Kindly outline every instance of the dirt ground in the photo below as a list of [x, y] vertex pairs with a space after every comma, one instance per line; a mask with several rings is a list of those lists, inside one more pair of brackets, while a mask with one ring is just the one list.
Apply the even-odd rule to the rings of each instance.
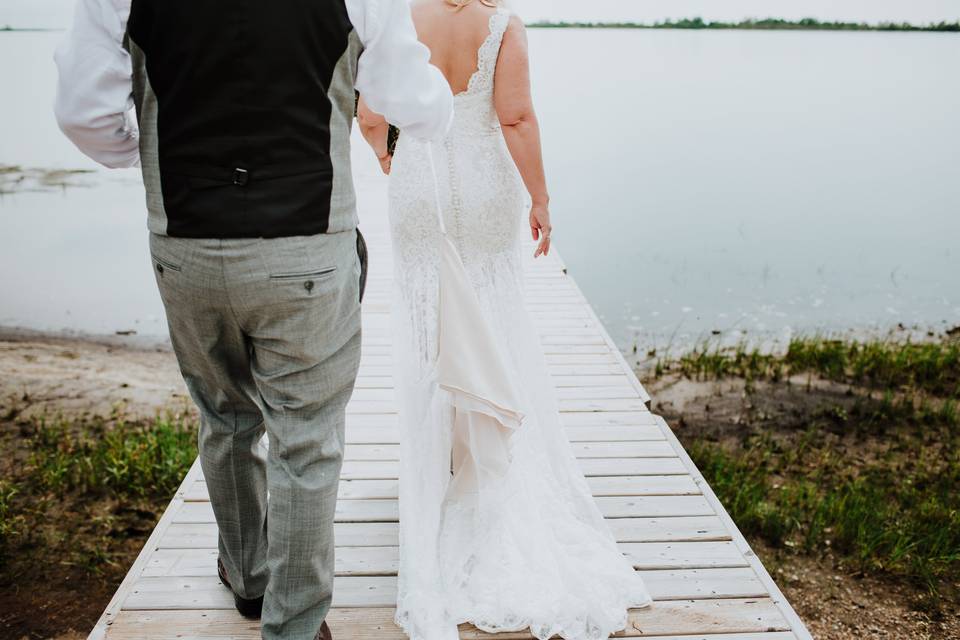
[[[0, 446], [6, 457], [0, 469], [5, 469], [12, 458], [25, 456], [18, 432], [31, 416], [62, 414], [69, 417], [108, 416], [119, 402], [130, 419], [154, 417], [160, 408], [187, 406], [187, 395], [172, 353], [162, 345], [135, 343], [118, 335], [94, 341], [9, 330], [0, 333]], [[50, 547], [29, 548], [20, 552], [31, 557], [19, 557], [0, 569], [0, 640], [48, 639], [73, 640], [87, 636], [146, 540], [165, 504], [121, 504], [108, 500], [61, 509], [54, 497], [45, 519], [58, 519], [78, 537], [86, 535], [91, 543], [106, 540], [111, 561], [93, 568], [78, 566], [50, 549], [63, 548], [63, 544], [82, 544], [83, 540], [46, 540]], [[27, 571], [31, 572], [29, 582], [20, 578]], [[124, 535], [109, 535], [118, 528]]]
[[803, 556], [778, 554], [761, 543], [751, 544], [772, 574], [776, 582], [815, 638], [819, 640], [955, 640], [960, 639], [960, 622], [957, 618], [957, 611], [942, 610], [932, 613], [927, 610], [926, 593], [910, 585], [898, 584], [891, 580], [846, 573], [838, 569], [829, 558], [815, 559]]
[[[902, 581], [847, 572], [829, 553], [816, 558], [771, 548], [761, 541], [749, 540], [752, 546], [817, 640], [960, 640], [960, 604], [954, 598], [934, 607], [926, 590]], [[718, 441], [737, 439], [761, 431], [786, 431], [801, 428], [812, 413], [826, 404], [845, 404], [853, 402], [846, 385], [799, 376], [791, 380], [792, 385], [758, 382], [748, 394], [742, 380], [692, 381], [673, 373], [658, 379], [645, 379], [645, 386], [653, 399], [652, 409], [666, 418], [682, 443], [702, 438]], [[870, 453], [850, 446], [848, 453], [851, 460]], [[837, 447], [844, 447], [844, 441], [838, 440]]]
[[0, 399], [7, 401], [13, 397], [26, 406], [21, 413], [24, 417], [45, 414], [83, 415], [109, 415], [113, 407], [119, 403], [124, 404], [126, 414], [132, 417], [153, 417], [160, 408], [189, 406], [189, 399], [173, 354], [165, 344], [136, 342], [119, 336], [95, 339], [49, 336], [28, 331], [0, 330]]
[[[121, 337], [91, 340], [8, 331], [0, 333], [0, 395], [5, 436], [10, 439], [17, 420], [39, 413], [73, 415], [108, 415], [117, 402], [124, 403], [127, 416], [153, 417], [161, 407], [185, 407], [189, 402], [172, 355], [164, 345], [132, 344]], [[955, 611], [941, 607], [931, 612], [922, 590], [887, 579], [844, 573], [828, 555], [818, 558], [795, 555], [754, 543], [756, 550], [817, 640], [960, 640], [960, 621]], [[49, 638], [68, 640], [85, 637], [122, 578], [130, 562], [118, 562], [94, 575], [80, 568], [62, 565], [40, 549], [29, 585], [0, 568], [0, 638], [13, 640]], [[762, 384], [748, 397], [740, 381], [700, 383], [669, 376], [645, 382], [654, 400], [654, 410], [664, 415], [682, 440], [706, 436], [717, 439], [736, 436], [759, 424], [800, 422], [813, 401], [809, 395], [800, 396], [777, 385], [765, 389]], [[126, 547], [119, 555], [132, 561], [149, 533], [149, 525], [140, 534], [122, 542]], [[822, 384], [821, 393], [842, 399], [845, 390], [840, 385]], [[116, 504], [91, 506], [95, 509], [116, 509]]]

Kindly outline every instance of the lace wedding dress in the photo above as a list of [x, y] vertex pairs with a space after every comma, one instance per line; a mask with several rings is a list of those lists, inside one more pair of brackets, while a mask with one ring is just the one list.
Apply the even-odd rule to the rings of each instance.
[[536, 333], [523, 305], [519, 246], [527, 195], [504, 142], [493, 105], [494, 70], [509, 14], [502, 8], [490, 17], [490, 33], [478, 52], [478, 66], [465, 91], [457, 95], [453, 127], [442, 143], [427, 144], [401, 135], [395, 152], [390, 183], [390, 224], [395, 256], [395, 382], [400, 412], [400, 567], [396, 621], [413, 640], [455, 640], [458, 622], [470, 622], [489, 632], [527, 629], [540, 639], [558, 635], [571, 640], [603, 639], [626, 625], [628, 608], [649, 605], [650, 598], [638, 574], [619, 551], [593, 499], [562, 428], [552, 386]]

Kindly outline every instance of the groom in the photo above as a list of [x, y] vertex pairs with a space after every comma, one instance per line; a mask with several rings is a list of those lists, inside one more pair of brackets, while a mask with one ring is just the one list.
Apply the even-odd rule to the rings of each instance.
[[[88, 156], [109, 167], [141, 166], [146, 193], [152, 262], [181, 371], [201, 415], [200, 458], [219, 532], [219, 574], [244, 616], [261, 617], [263, 638], [305, 640], [331, 637], [325, 621], [333, 590], [333, 519], [344, 444], [344, 410], [353, 388], [360, 357], [360, 303], [365, 254], [359, 234], [349, 159], [349, 140], [356, 88], [372, 108], [414, 137], [433, 138], [443, 135], [452, 117], [452, 98], [448, 85], [416, 37], [406, 0], [78, 0], [74, 26], [55, 55], [59, 73], [55, 113], [63, 132]], [[257, 443], [266, 431], [270, 452], [264, 457]]]

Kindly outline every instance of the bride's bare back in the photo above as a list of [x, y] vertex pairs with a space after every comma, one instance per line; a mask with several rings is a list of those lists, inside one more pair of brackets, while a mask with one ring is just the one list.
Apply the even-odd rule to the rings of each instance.
[[477, 51], [489, 33], [489, 18], [496, 13], [496, 9], [476, 0], [460, 8], [455, 7], [442, 0], [418, 0], [410, 6], [418, 37], [431, 51], [430, 62], [439, 68], [448, 81], [454, 94], [465, 91], [471, 76], [477, 68]]
[[[532, 237], [540, 241], [536, 254], [547, 253], [549, 249], [550, 229], [547, 192], [542, 164], [538, 124], [531, 99], [526, 34], [522, 20], [513, 15], [503, 36], [495, 72], [494, 104], [508, 147], [533, 201], [530, 219]], [[477, 52], [489, 33], [490, 18], [497, 12], [497, 8], [476, 0], [460, 7], [454, 6], [444, 0], [415, 0], [411, 7], [412, 14], [418, 37], [431, 51], [430, 62], [439, 68], [456, 94], [466, 91], [470, 78], [477, 69]]]

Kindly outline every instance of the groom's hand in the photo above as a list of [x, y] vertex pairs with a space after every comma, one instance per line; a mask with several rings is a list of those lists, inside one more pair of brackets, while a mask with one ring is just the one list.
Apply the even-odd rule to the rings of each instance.
[[533, 240], [539, 241], [534, 257], [536, 258], [542, 255], [548, 255], [550, 247], [550, 238], [552, 230], [548, 206], [545, 204], [533, 204], [530, 211], [529, 221]]

